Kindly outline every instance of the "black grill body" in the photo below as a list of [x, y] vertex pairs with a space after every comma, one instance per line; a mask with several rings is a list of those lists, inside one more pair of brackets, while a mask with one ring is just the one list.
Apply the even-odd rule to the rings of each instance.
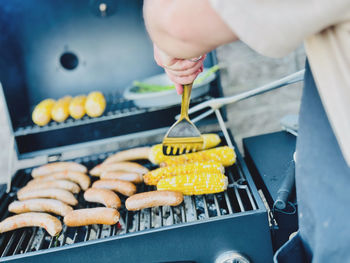
[[[185, 261], [202, 262], [214, 262], [216, 257], [220, 254], [227, 251], [236, 251], [244, 255], [254, 262], [270, 262], [272, 258], [272, 248], [267, 213], [241, 155], [237, 152], [237, 163], [225, 170], [229, 178], [229, 189], [223, 193], [199, 196], [185, 197], [185, 202], [180, 206], [173, 208], [166, 207], [147, 209], [137, 212], [128, 212], [123, 205], [120, 211], [122, 220], [116, 225], [111, 227], [107, 226], [93, 226], [70, 228], [64, 227], [60, 237], [50, 237], [46, 232], [36, 228], [21, 229], [2, 234], [0, 238], [0, 252], [2, 256], [1, 261], [14, 260], [14, 262], [95, 262], [99, 260], [103, 262], [165, 262]], [[16, 196], [16, 191], [30, 180], [31, 167], [17, 172], [13, 180], [13, 185], [10, 193], [1, 195], [1, 219], [8, 216], [7, 206]], [[81, 162], [90, 168], [103, 160], [109, 154], [96, 156], [88, 156], [73, 161]], [[81, 192], [78, 197], [79, 202], [78, 208], [92, 207], [97, 205], [83, 201]], [[152, 190], [151, 187], [140, 185], [137, 192]], [[151, 168], [151, 163], [142, 163]], [[222, 137], [224, 145], [226, 140]], [[124, 205], [125, 197], [122, 201]]]

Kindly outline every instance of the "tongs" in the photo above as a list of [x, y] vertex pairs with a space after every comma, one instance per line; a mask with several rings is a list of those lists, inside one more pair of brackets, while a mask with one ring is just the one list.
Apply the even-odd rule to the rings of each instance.
[[203, 147], [203, 139], [199, 131], [196, 127], [190, 120], [188, 114], [188, 110], [189, 106], [192, 87], [192, 84], [188, 84], [183, 86], [183, 90], [181, 107], [181, 113], [179, 118], [171, 127], [166, 134], [163, 140], [163, 155], [179, 155], [185, 153], [194, 152]]
[[[193, 114], [206, 108], [211, 108], [192, 119], [192, 123], [195, 123], [214, 113], [215, 113], [219, 124], [227, 143], [230, 147], [234, 148], [233, 144], [228, 133], [225, 123], [220, 111], [220, 108], [228, 104], [234, 103], [263, 93], [298, 82], [303, 81], [304, 77], [305, 69], [304, 69], [277, 80], [270, 83], [254, 89], [235, 95], [229, 97], [212, 99], [199, 104], [193, 107], [189, 110], [189, 114]], [[180, 117], [179, 115], [174, 118], [178, 119]]]

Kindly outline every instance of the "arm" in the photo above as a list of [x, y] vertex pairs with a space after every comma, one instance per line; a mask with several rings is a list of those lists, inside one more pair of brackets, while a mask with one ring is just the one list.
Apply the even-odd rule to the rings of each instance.
[[236, 36], [211, 6], [208, 0], [178, 0], [174, 1], [164, 0], [145, 0], [144, 5], [144, 17], [147, 29], [153, 42], [162, 50], [169, 55], [176, 58], [181, 58], [185, 59], [197, 57], [210, 51], [221, 45], [237, 40]]

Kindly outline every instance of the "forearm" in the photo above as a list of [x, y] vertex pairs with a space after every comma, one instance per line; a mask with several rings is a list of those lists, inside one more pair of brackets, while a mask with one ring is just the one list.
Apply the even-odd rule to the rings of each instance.
[[208, 52], [220, 45], [233, 41], [237, 39], [235, 35], [225, 23], [221, 19], [211, 7], [207, 0], [178, 0], [174, 1], [164, 0], [145, 0], [144, 5], [144, 16], [147, 29], [153, 42], [161, 49], [170, 55], [179, 58], [193, 58]]

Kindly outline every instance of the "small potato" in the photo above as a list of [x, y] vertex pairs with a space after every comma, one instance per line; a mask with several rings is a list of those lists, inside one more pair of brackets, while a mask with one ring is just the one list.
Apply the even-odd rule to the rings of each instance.
[[98, 117], [102, 115], [106, 107], [106, 101], [103, 94], [100, 92], [91, 92], [88, 96], [85, 103], [85, 109], [88, 116], [93, 117]]
[[72, 99], [69, 106], [69, 115], [75, 119], [81, 119], [86, 113], [85, 108], [86, 96], [84, 95], [79, 95], [81, 96], [77, 96]]
[[64, 121], [68, 118], [69, 114], [69, 105], [72, 98], [71, 96], [65, 96], [57, 101], [53, 107], [51, 113], [52, 119], [58, 122], [62, 122]]
[[43, 126], [49, 123], [51, 119], [51, 112], [53, 107], [55, 103], [55, 100], [51, 99], [46, 99], [42, 101], [35, 107], [35, 108], [32, 114], [32, 119], [34, 123], [40, 126]]

